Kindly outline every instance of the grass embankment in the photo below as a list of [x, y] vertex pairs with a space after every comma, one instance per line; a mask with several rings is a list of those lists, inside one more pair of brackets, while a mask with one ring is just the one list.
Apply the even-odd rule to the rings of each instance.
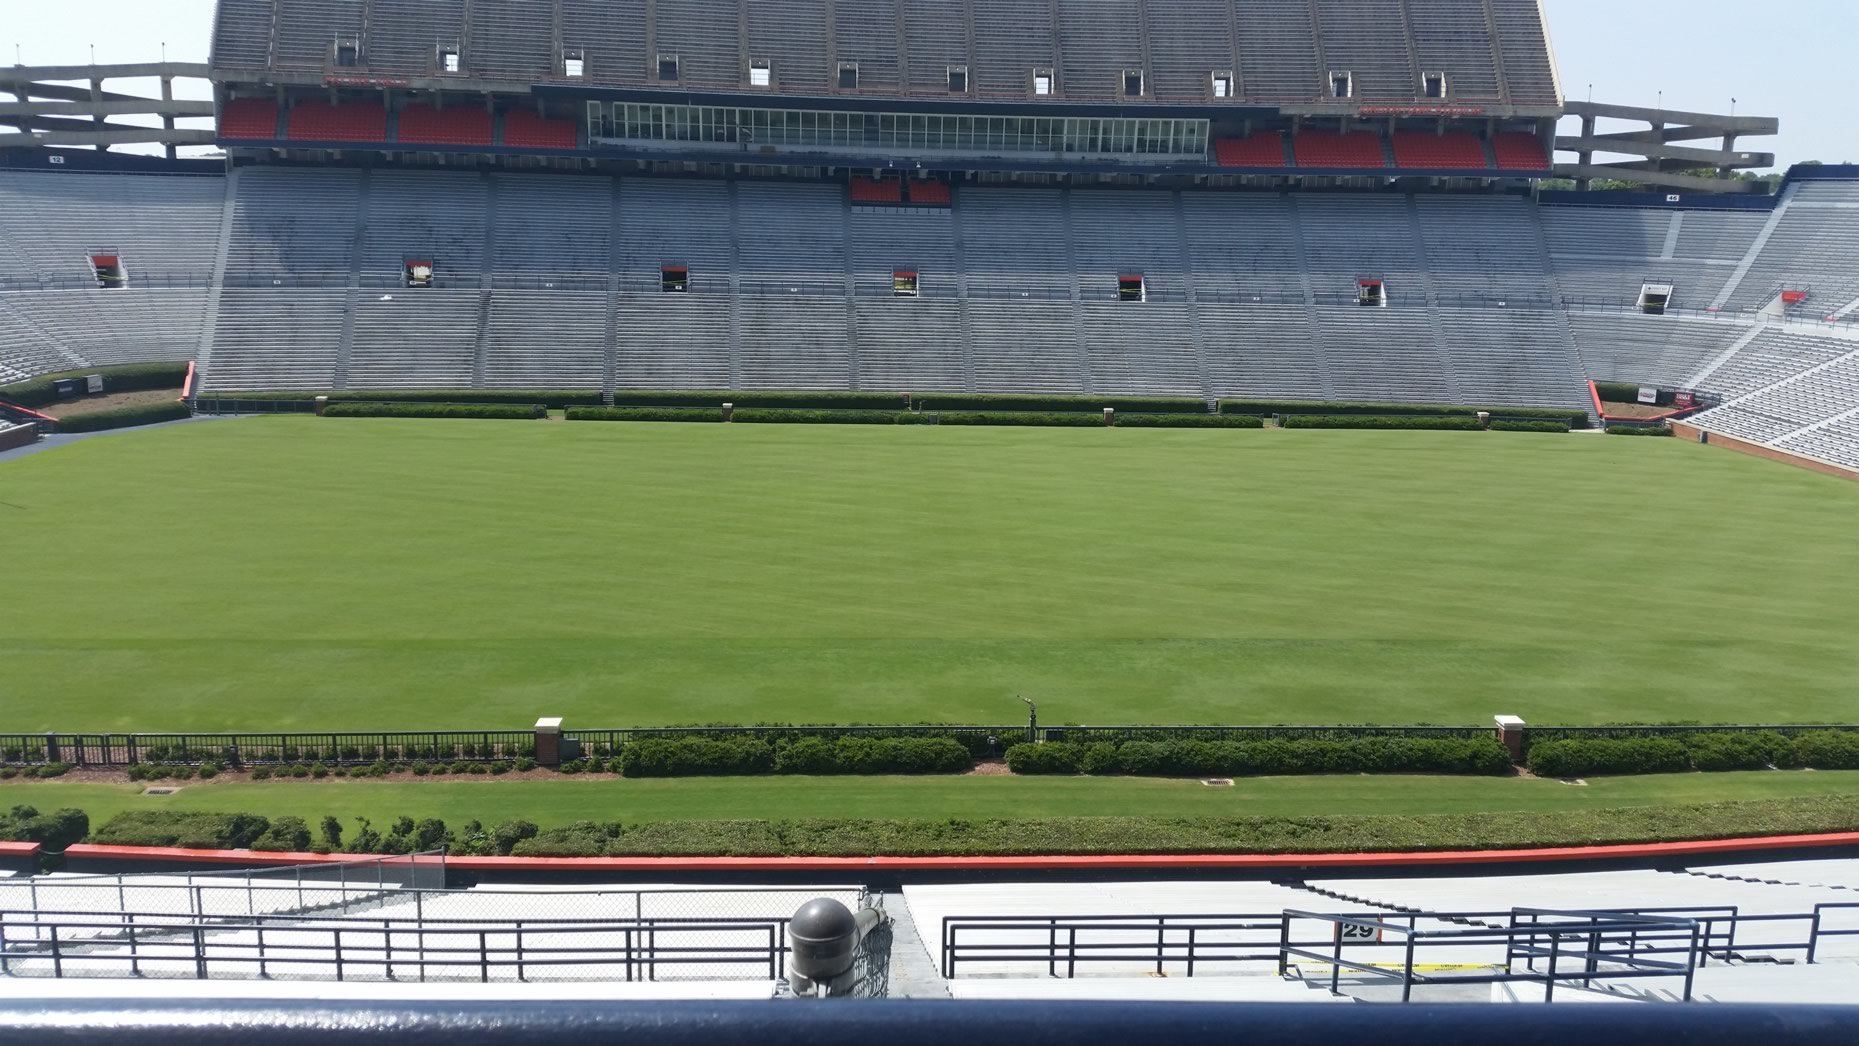
[[141, 786], [48, 782], [0, 786], [0, 806], [81, 807], [97, 826], [125, 810], [215, 811], [303, 817], [313, 825], [334, 812], [354, 828], [357, 815], [383, 826], [398, 817], [441, 818], [456, 830], [473, 818], [488, 825], [519, 816], [547, 827], [583, 820], [624, 822], [629, 828], [613, 846], [616, 853], [799, 855], [1204, 852], [1341, 852], [1574, 845], [1859, 830], [1859, 772], [1766, 772], [1603, 779], [1583, 788], [1529, 779], [1477, 780], [1429, 777], [1252, 779], [1225, 789], [1176, 780], [964, 778], [813, 778], [420, 782], [195, 783], [166, 798], [141, 795]]
[[[1849, 580], [1859, 574], [1859, 486], [1674, 441], [1501, 438], [1476, 433], [796, 426], [569, 425], [275, 417], [176, 427], [0, 462], [8, 587], [47, 596], [0, 631], [0, 659], [31, 694], [0, 704], [0, 730], [330, 730], [520, 728], [547, 714], [581, 727], [706, 722], [1017, 722], [1022, 694], [1037, 698], [1046, 722], [1482, 723], [1501, 711], [1541, 723], [1669, 720], [1793, 722], [1850, 719], [1859, 613]], [[1713, 492], [1708, 508], [1661, 520], [1620, 511], [1670, 489]]]

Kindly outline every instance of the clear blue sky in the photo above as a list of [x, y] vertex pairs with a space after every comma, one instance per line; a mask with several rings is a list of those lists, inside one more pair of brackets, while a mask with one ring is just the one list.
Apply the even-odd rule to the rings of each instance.
[[[1854, 118], [1845, 77], [1857, 59], [1856, 0], [1680, 0], [1667, 4], [1627, 3], [1620, 0], [1544, 0], [1566, 94], [1573, 99], [1586, 98], [1591, 83], [1595, 100], [1651, 106], [1662, 100], [1670, 108], [1724, 113], [1734, 96], [1740, 113], [1781, 117], [1784, 129], [1778, 139], [1745, 141], [1749, 149], [1775, 152], [1781, 165], [1808, 159], [1859, 161], [1859, 118]], [[88, 61], [92, 43], [101, 62], [145, 61], [159, 56], [163, 41], [170, 59], [204, 61], [212, 22], [213, 0], [89, 0], [83, 3], [47, 3], [42, 0], [0, 0], [0, 63], [12, 63], [14, 43], [27, 65]]]

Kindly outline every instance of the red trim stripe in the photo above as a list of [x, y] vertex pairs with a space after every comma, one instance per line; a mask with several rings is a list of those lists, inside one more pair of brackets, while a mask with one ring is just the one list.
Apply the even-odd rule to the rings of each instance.
[[[778, 872], [845, 873], [860, 871], [1020, 872], [1150, 870], [1261, 870], [1322, 867], [1413, 867], [1614, 860], [1643, 860], [1784, 850], [1859, 846], [1859, 832], [1778, 836], [1683, 842], [1527, 849], [1382, 853], [1158, 855], [1082, 855], [975, 857], [608, 857], [586, 858], [509, 857], [446, 857], [447, 866], [483, 871], [689, 872]], [[255, 866], [328, 863], [355, 860], [357, 855], [290, 853], [75, 844], [66, 849], [67, 858]], [[36, 853], [37, 844], [0, 844], [0, 854], [12, 852], [3, 847], [27, 847], [21, 855]]]

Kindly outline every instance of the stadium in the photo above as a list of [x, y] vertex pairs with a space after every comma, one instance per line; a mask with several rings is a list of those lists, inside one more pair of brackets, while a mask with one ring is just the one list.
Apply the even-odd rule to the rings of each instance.
[[[0, 67], [0, 330], [0, 557], [18, 601], [0, 640], [0, 1018], [82, 1023], [86, 999], [410, 1005], [434, 1021], [499, 1002], [516, 1033], [560, 1030], [537, 1005], [887, 996], [936, 999], [977, 1035], [1014, 1001], [1172, 1003], [1848, 1002], [1859, 934], [1859, 724], [1852, 724], [1859, 549], [1859, 167], [1804, 163], [1765, 180], [1779, 120], [1569, 99], [1539, 0], [217, 0], [209, 63]], [[1575, 1005], [1541, 1027], [1593, 1034]]]

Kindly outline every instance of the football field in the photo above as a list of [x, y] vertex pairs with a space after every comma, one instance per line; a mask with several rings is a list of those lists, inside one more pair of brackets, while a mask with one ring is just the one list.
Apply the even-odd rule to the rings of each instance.
[[1541, 724], [1627, 721], [1852, 722], [1859, 645], [1859, 485], [1676, 440], [1501, 433], [710, 425], [283, 418], [212, 421], [104, 436], [0, 463], [0, 565], [9, 602], [0, 631], [0, 731], [516, 729], [551, 714], [576, 727], [765, 722], [1025, 722], [1021, 696], [1038, 700], [1042, 723], [1480, 723], [1507, 712]]

